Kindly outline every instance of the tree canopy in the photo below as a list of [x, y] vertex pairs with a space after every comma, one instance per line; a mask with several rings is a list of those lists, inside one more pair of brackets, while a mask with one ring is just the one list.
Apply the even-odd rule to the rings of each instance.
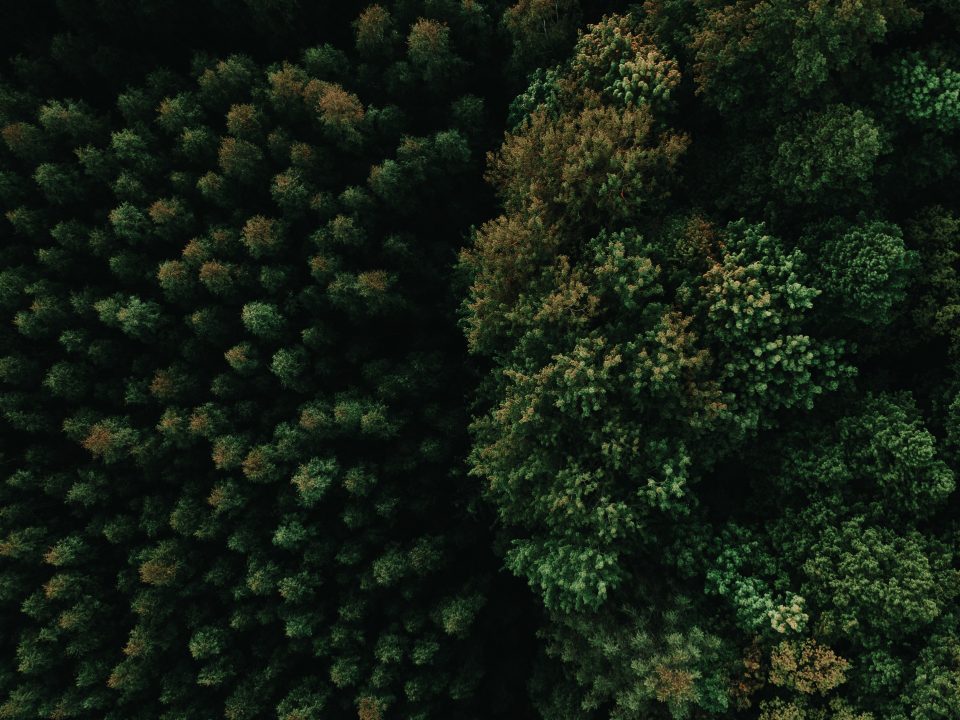
[[943, 720], [960, 717], [960, 195], [960, 14], [953, 0], [649, 0], [633, 3], [556, 0], [382, 0], [374, 4], [278, 0], [141, 2], [41, 0], [12, 7], [0, 28], [0, 641], [0, 718], [139, 720], [542, 718], [553, 720]]

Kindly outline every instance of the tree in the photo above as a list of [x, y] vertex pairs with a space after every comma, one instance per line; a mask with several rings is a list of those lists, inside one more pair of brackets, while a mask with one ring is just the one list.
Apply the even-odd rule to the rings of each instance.
[[[525, 683], [524, 657], [501, 663], [514, 641], [499, 625], [525, 596], [499, 578], [484, 519], [470, 509], [477, 497], [459, 470], [467, 443], [462, 400], [446, 390], [470, 384], [460, 361], [454, 312], [435, 299], [447, 295], [459, 229], [486, 208], [478, 167], [487, 133], [462, 134], [452, 123], [478, 115], [463, 98], [484, 98], [500, 67], [482, 60], [495, 29], [458, 4], [384, 3], [356, 17], [331, 7], [308, 33], [294, 28], [320, 14], [291, 4], [256, 3], [236, 11], [272, 27], [268, 36], [296, 40], [276, 51], [248, 36], [236, 44], [213, 39], [192, 62], [181, 45], [164, 57], [172, 68], [101, 84], [102, 97], [79, 85], [74, 99], [61, 99], [56, 85], [15, 78], [4, 65], [2, 103], [2, 197], [10, 215], [0, 253], [4, 357], [0, 360], [3, 484], [0, 488], [0, 549], [5, 559], [0, 606], [11, 630], [0, 642], [0, 716], [139, 718], [372, 717], [515, 717], [515, 691]], [[117, 6], [113, 19], [124, 27], [151, 14], [137, 8], [127, 20]], [[382, 81], [411, 72], [423, 91]], [[395, 28], [410, 28], [405, 56], [395, 42]], [[215, 3], [196, 9], [206, 25]]]

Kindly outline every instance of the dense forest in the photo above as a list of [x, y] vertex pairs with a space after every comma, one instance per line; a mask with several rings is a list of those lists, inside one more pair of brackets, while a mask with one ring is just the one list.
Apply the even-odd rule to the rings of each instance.
[[0, 43], [0, 719], [193, 720], [604, 720], [955, 720], [960, 717], [960, 144], [960, 2], [956, 0], [401, 0], [36, 0], [1, 4]]

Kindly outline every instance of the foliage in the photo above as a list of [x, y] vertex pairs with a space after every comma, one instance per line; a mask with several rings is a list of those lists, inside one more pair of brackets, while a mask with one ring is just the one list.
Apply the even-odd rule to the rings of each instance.
[[960, 518], [956, 505], [960, 450], [960, 12], [951, 0], [602, 0], [380, 0], [375, 3], [39, 0], [7, 7], [0, 34], [0, 719], [100, 718], [104, 720], [542, 718], [561, 720], [933, 720], [960, 717]]
[[[312, 41], [264, 59], [248, 41], [240, 54], [189, 57], [180, 49], [161, 59], [170, 66], [88, 100], [47, 98], [48, 85], [17, 78], [14, 59], [3, 69], [3, 202], [13, 221], [3, 227], [2, 483], [0, 528], [3, 562], [0, 716], [137, 718], [492, 717], [504, 712], [503, 697], [522, 692], [524, 672], [497, 671], [484, 657], [516, 646], [489, 631], [503, 622], [500, 606], [523, 596], [496, 576], [497, 561], [484, 540], [484, 521], [469, 510], [477, 495], [459, 472], [466, 441], [461, 399], [445, 389], [464, 385], [452, 305], [443, 305], [461, 224], [486, 212], [480, 177], [481, 139], [451, 124], [448, 108], [484, 96], [498, 68], [484, 55], [496, 36], [497, 23], [455, 3], [384, 3], [349, 16], [331, 7]], [[263, 4], [263, 18], [291, 12], [284, 34], [311, 16], [290, 5]], [[123, 24], [124, 9], [116, 5], [111, 21]], [[57, 72], [57, 57], [37, 59]]]
[[[838, 718], [911, 717], [934, 701], [912, 694], [914, 649], [931, 633], [955, 631], [950, 606], [957, 594], [953, 414], [958, 379], [954, 343], [955, 195], [936, 191], [936, 182], [955, 176], [951, 95], [955, 39], [925, 40], [937, 12], [911, 3], [651, 2], [586, 26], [566, 61], [538, 70], [511, 108], [511, 128], [490, 164], [489, 178], [499, 193], [504, 213], [478, 228], [460, 261], [469, 283], [462, 319], [470, 350], [491, 364], [473, 425], [472, 471], [500, 516], [507, 568], [525, 579], [548, 613], [541, 632], [548, 653], [533, 688], [544, 717], [688, 717]], [[711, 657], [708, 669], [674, 668], [669, 693], [644, 674], [645, 646], [694, 645], [683, 657]], [[657, 619], [680, 590], [695, 600], [666, 627]], [[938, 666], [924, 677], [948, 677]]]

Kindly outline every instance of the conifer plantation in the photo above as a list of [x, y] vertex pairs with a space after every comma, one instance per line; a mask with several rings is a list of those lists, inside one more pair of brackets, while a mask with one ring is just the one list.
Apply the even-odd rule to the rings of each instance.
[[0, 720], [957, 720], [960, 715], [960, 1], [949, 0], [471, 0], [36, 0], [0, 8]]

